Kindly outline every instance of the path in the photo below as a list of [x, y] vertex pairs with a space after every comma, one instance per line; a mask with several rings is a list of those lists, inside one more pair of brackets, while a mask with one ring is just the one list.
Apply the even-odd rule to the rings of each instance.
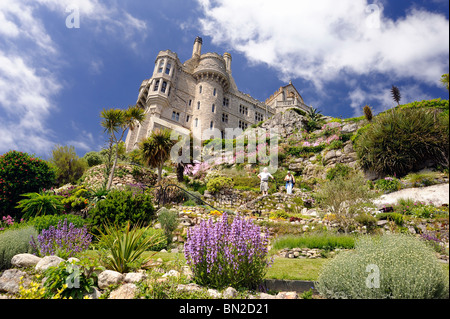
[[401, 198], [405, 199], [410, 198], [416, 201], [426, 202], [427, 204], [431, 201], [433, 205], [438, 206], [445, 204], [449, 205], [449, 184], [448, 183], [419, 188], [414, 188], [402, 189], [402, 190], [384, 195], [373, 201], [377, 205], [382, 205], [386, 204], [389, 205], [396, 204], [397, 200]]

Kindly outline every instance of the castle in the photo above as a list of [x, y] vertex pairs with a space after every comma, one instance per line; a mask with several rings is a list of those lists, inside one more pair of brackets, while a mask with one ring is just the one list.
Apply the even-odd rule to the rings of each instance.
[[290, 108], [298, 108], [305, 111], [309, 109], [292, 83], [282, 87], [263, 103], [246, 94], [239, 91], [232, 76], [231, 63], [232, 59], [230, 54], [225, 52], [222, 56], [216, 53], [201, 53], [202, 45], [202, 38], [197, 37], [194, 43], [192, 57], [184, 63], [181, 63], [176, 53], [169, 50], [159, 52], [155, 62], [152, 78], [143, 81], [140, 87], [136, 104], [145, 110], [146, 116], [144, 121], [128, 132], [126, 139], [126, 150], [129, 151], [138, 147], [139, 142], [149, 136], [155, 128], [167, 128], [188, 136], [191, 131], [194, 135], [201, 134], [206, 130], [219, 130], [224, 135], [225, 128], [239, 128], [243, 130]]

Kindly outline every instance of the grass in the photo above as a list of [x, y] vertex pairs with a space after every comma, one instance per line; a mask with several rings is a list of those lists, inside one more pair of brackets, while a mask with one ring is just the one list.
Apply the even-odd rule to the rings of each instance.
[[287, 258], [275, 257], [274, 259], [274, 263], [268, 270], [265, 278], [268, 279], [291, 280], [296, 280], [313, 281], [317, 280], [320, 272], [327, 259], [291, 259]]

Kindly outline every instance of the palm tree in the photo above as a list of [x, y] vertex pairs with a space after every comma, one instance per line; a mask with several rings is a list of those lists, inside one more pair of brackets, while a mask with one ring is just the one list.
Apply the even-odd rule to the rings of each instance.
[[307, 111], [306, 116], [306, 125], [308, 132], [312, 131], [318, 128], [319, 126], [319, 122], [322, 120], [323, 116], [319, 110], [313, 107], [312, 107]]
[[156, 167], [158, 170], [158, 177], [157, 182], [158, 184], [161, 180], [163, 164], [170, 158], [170, 154], [171, 148], [175, 145], [175, 141], [171, 139], [171, 131], [164, 129], [155, 129], [152, 133], [148, 138], [143, 140], [140, 144], [140, 148], [142, 152], [142, 156], [143, 160], [148, 166], [152, 167]]
[[111, 145], [115, 143], [115, 153], [114, 162], [112, 168], [110, 172], [106, 189], [110, 190], [118, 158], [119, 145], [123, 138], [127, 129], [133, 130], [137, 123], [142, 123], [145, 118], [145, 113], [143, 109], [137, 106], [129, 106], [127, 110], [115, 109], [104, 109], [101, 113], [101, 118], [104, 118], [101, 122], [102, 127], [104, 127], [104, 132], [108, 133], [112, 142]]

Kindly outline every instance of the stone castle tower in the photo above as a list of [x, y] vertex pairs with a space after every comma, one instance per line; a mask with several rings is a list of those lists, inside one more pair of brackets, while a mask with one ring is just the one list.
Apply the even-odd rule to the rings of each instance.
[[246, 94], [239, 91], [232, 76], [232, 71], [231, 67], [232, 59], [230, 54], [225, 52], [222, 56], [216, 53], [201, 53], [202, 47], [202, 38], [198, 37], [194, 41], [192, 57], [182, 64], [176, 53], [169, 50], [159, 52], [155, 62], [152, 78], [143, 81], [140, 87], [137, 104], [145, 110], [146, 116], [144, 122], [129, 131], [126, 140], [126, 150], [129, 151], [138, 147], [139, 142], [149, 136], [154, 128], [167, 128], [187, 135], [191, 132], [198, 136], [207, 130], [219, 130], [223, 136], [225, 128], [240, 128], [244, 130], [251, 126], [269, 118], [278, 112], [291, 108], [296, 107], [306, 111], [309, 107], [304, 102], [300, 95], [292, 84], [282, 87], [263, 103]]

